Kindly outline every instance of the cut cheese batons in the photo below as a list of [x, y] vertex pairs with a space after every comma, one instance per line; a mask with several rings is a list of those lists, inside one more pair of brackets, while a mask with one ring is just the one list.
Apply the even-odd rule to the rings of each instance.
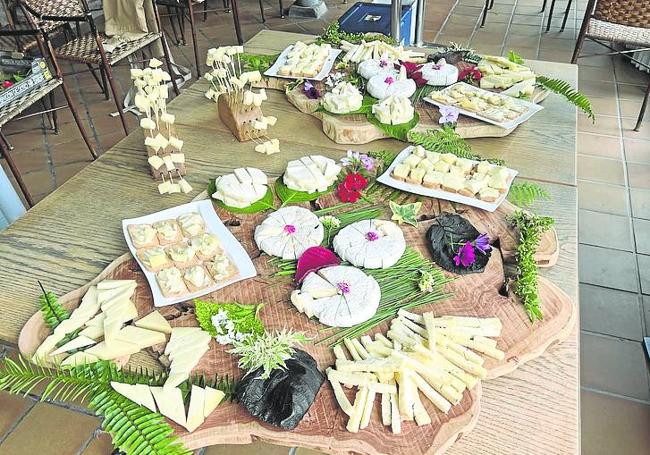
[[153, 312], [138, 320], [134, 322], [134, 325], [138, 327], [168, 334], [172, 334], [172, 328], [166, 319], [157, 311], [153, 311]]

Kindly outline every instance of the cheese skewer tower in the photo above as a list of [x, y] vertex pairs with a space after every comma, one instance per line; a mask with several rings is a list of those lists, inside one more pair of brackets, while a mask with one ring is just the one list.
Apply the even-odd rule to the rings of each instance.
[[262, 103], [268, 99], [264, 87], [256, 93], [252, 87], [263, 79], [260, 71], [243, 71], [240, 56], [243, 52], [243, 46], [225, 46], [223, 47], [208, 49], [206, 64], [213, 69], [205, 74], [205, 79], [210, 82], [210, 87], [205, 94], [206, 98], [217, 101], [220, 118], [240, 142], [252, 140], [256, 143], [255, 150], [261, 153], [268, 154], [279, 153], [279, 141], [275, 139], [269, 139], [266, 135], [269, 126], [275, 125], [277, 118], [270, 116], [264, 116], [261, 107]]
[[[173, 125], [175, 121], [175, 116], [167, 112], [166, 101], [169, 95], [167, 81], [171, 80], [170, 75], [161, 68], [162, 62], [154, 58], [149, 61], [149, 66], [143, 69], [131, 69], [131, 77], [136, 88], [135, 105], [144, 116], [140, 121], [140, 126], [144, 129], [145, 143], [149, 156], [148, 161], [153, 178], [162, 181], [158, 186], [159, 194], [188, 193], [193, 190], [191, 186], [183, 177], [186, 173], [185, 164], [185, 156], [182, 152], [183, 141], [175, 136]], [[173, 180], [174, 173], [179, 178], [176, 184]]]

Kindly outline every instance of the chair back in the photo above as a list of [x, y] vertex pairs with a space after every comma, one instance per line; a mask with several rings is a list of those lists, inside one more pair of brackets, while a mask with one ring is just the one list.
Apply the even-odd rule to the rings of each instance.
[[83, 21], [88, 13], [88, 8], [84, 0], [19, 0], [22, 8], [38, 19], [39, 24], [42, 26], [44, 22], [51, 21], [61, 21], [65, 22], [76, 21]]
[[596, 0], [592, 17], [598, 20], [620, 25], [641, 28], [650, 28], [650, 0]]

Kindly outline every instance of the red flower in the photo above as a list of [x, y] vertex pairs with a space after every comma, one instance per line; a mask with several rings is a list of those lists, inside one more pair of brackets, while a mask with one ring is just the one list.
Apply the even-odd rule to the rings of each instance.
[[2, 87], [5, 88], [9, 88], [15, 84], [13, 82], [9, 80], [5, 80], [2, 84]]
[[360, 191], [351, 190], [347, 188], [344, 183], [340, 183], [337, 189], [337, 193], [339, 198], [342, 202], [348, 202], [353, 203], [357, 202], [361, 195]]
[[466, 81], [470, 83], [479, 81], [481, 79], [482, 75], [480, 71], [476, 66], [472, 66], [463, 69], [459, 72], [458, 81]]
[[399, 60], [399, 64], [395, 64], [395, 69], [399, 70], [401, 65], [405, 68], [406, 72], [407, 78], [411, 79], [415, 82], [417, 87], [421, 87], [426, 85], [427, 81], [423, 78], [421, 70], [422, 65], [411, 62], [400, 61]]
[[365, 189], [369, 181], [359, 173], [351, 173], [346, 175], [343, 184], [347, 189], [355, 191], [359, 191]]

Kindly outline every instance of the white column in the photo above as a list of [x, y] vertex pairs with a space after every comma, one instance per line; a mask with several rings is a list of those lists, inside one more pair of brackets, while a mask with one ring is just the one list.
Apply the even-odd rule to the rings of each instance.
[[24, 214], [26, 210], [19, 197], [1, 166], [0, 168], [0, 229], [11, 223]]

